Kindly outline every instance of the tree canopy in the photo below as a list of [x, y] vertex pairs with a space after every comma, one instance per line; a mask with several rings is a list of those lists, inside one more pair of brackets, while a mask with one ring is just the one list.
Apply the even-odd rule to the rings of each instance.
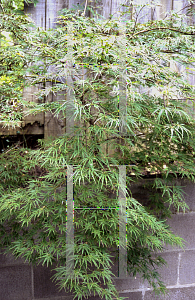
[[[74, 131], [51, 139], [40, 140], [40, 146], [34, 150], [18, 144], [1, 152], [0, 169], [1, 186], [0, 191], [0, 244], [2, 248], [33, 263], [51, 265], [55, 270], [54, 277], [61, 287], [73, 291], [74, 295], [80, 299], [96, 294], [107, 299], [119, 298], [118, 293], [113, 283], [111, 267], [112, 248], [117, 252], [119, 246], [118, 227], [118, 213], [120, 209], [118, 199], [120, 181], [119, 174], [119, 166], [126, 165], [126, 240], [128, 273], [140, 273], [153, 287], [157, 291], [165, 292], [165, 287], [158, 274], [157, 267], [165, 263], [162, 258], [153, 254], [164, 249], [165, 244], [182, 246], [182, 239], [174, 235], [166, 224], [166, 219], [170, 216], [172, 207], [185, 210], [186, 206], [181, 187], [174, 181], [178, 177], [184, 177], [194, 181], [194, 131], [195, 127], [193, 112], [194, 88], [188, 80], [189, 74], [194, 73], [194, 45], [195, 29], [187, 21], [192, 11], [187, 16], [172, 11], [165, 19], [152, 21], [142, 24], [132, 17], [131, 7], [126, 6], [126, 11], [118, 18], [105, 19], [94, 13], [93, 17], [86, 17], [81, 11], [64, 9], [60, 13], [57, 28], [46, 31], [41, 28], [36, 28], [28, 18], [17, 9], [13, 11], [7, 3], [1, 3], [0, 27], [1, 36], [0, 59], [1, 63], [0, 74], [0, 122], [5, 126], [16, 126], [26, 115], [50, 112], [60, 118], [65, 118], [70, 104], [70, 94], [74, 99], [74, 104], [71, 110], [74, 121]], [[74, 273], [69, 274], [66, 269], [67, 177], [68, 166], [73, 166], [74, 182]], [[150, 200], [147, 206], [131, 195], [132, 184], [149, 174], [154, 177], [153, 181], [144, 188], [150, 192]], [[38, 85], [42, 88], [36, 93], [37, 103], [32, 103], [23, 97], [23, 89]], [[125, 93], [126, 117], [120, 119], [119, 104], [121, 93]], [[49, 94], [55, 96], [57, 101], [46, 101]], [[120, 127], [125, 127], [125, 131], [121, 134]]]

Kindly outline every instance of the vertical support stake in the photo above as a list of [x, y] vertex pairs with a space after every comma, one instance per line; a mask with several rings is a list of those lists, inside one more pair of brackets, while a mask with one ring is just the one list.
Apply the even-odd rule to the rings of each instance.
[[119, 277], [124, 279], [127, 275], [127, 253], [126, 234], [126, 167], [125, 165], [121, 165], [120, 167], [119, 165]]
[[67, 214], [66, 233], [66, 276], [71, 278], [74, 274], [74, 210], [73, 191], [73, 166], [68, 165], [67, 170], [67, 204]]

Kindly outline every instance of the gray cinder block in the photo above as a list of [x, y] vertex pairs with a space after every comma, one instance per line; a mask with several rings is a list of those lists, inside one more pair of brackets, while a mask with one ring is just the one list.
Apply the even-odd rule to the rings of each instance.
[[[44, 298], [46, 297], [42, 298], [38, 298], [32, 300], [73, 300], [73, 296], [56, 296], [58, 297], [52, 296], [54, 297]], [[30, 298], [29, 300], [31, 300]]]
[[[123, 300], [140, 300], [144, 299], [142, 297], [142, 292], [130, 292], [128, 293], [120, 293], [120, 296], [126, 298]], [[96, 297], [89, 297], [88, 300], [105, 300], [105, 298], [102, 299], [98, 296], [94, 296]]]
[[195, 283], [195, 250], [188, 250], [182, 253], [181, 254], [180, 266], [179, 271], [179, 284], [183, 284], [182, 285], [186, 284], [190, 284]]
[[25, 263], [24, 259], [20, 258], [18, 258], [16, 259], [13, 255], [9, 254], [6, 254], [0, 253], [0, 267], [14, 265], [25, 264]]
[[147, 300], [194, 300], [195, 298], [195, 287], [186, 287], [184, 288], [175, 288], [168, 290], [168, 293], [164, 296], [155, 296], [154, 292], [149, 291], [145, 293], [144, 298], [142, 299]]
[[123, 300], [141, 300], [143, 299], [142, 294], [142, 292], [132, 292], [128, 293], [121, 293], [120, 296], [123, 297], [127, 297]]
[[139, 289], [143, 287], [143, 279], [139, 277], [141, 276], [131, 277], [130, 276], [125, 279], [123, 278], [114, 278], [113, 280], [116, 287], [119, 292], [122, 292], [124, 290], [130, 290]]
[[167, 262], [167, 265], [165, 265], [158, 269], [158, 271], [161, 276], [162, 281], [167, 285], [175, 285], [177, 284], [178, 274], [179, 253], [177, 252], [165, 252], [167, 253], [162, 253], [158, 254]]
[[[185, 249], [189, 249], [187, 250], [194, 249], [195, 247], [195, 212], [192, 212], [188, 213], [184, 213], [186, 214], [181, 213], [173, 215], [171, 219], [168, 219], [167, 224], [169, 224], [170, 227], [173, 233], [181, 237], [186, 241], [185, 245]], [[168, 250], [174, 250], [172, 246], [169, 245], [165, 247]]]
[[14, 266], [8, 266], [1, 268], [0, 269], [0, 300], [27, 300], [32, 298], [32, 293], [31, 272], [31, 267], [26, 265], [16, 265]]
[[34, 297], [39, 299], [40, 298], [49, 298], [63, 296], [70, 296], [70, 294], [65, 292], [64, 290], [59, 291], [59, 289], [55, 282], [53, 282], [51, 278], [54, 274], [49, 268], [40, 265], [34, 268]]
[[195, 211], [195, 184], [192, 182], [186, 179], [177, 179], [176, 181], [179, 186], [180, 184], [183, 188], [185, 201], [189, 207], [190, 212], [191, 211]]

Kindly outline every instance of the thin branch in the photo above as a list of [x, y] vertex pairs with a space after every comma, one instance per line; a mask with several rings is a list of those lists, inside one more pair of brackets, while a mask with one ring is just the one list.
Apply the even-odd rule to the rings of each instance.
[[136, 137], [141, 136], [145, 136], [145, 134], [143, 133], [139, 133], [141, 134], [133, 134], [135, 135], [131, 134], [132, 135], [126, 134], [126, 136], [116, 136], [108, 138], [103, 141], [104, 142], [116, 139], [120, 139], [125, 140], [125, 138]]
[[4, 15], [5, 13], [4, 9], [1, 3], [0, 4], [1, 8], [3, 12]]
[[[174, 28], [160, 27], [156, 27], [154, 28], [148, 29], [137, 32], [132, 35], [134, 36], [148, 32], [158, 30], [158, 31], [161, 30], [169, 30], [173, 31], [186, 35], [193, 35], [191, 36], [195, 35], [195, 32], [184, 32]], [[131, 35], [129, 34], [128, 34], [126, 35]]]
[[183, 8], [178, 11], [177, 10], [177, 14], [183, 10], [184, 10], [189, 7], [191, 7], [191, 4], [189, 4], [183, 7]]
[[135, 22], [133, 30], [133, 32], [135, 32], [137, 23], [138, 22], [138, 18], [140, 14], [144, 7], [145, 9], [146, 5], [143, 5], [140, 9], [136, 16]]
[[85, 4], [84, 13], [83, 11], [83, 15], [84, 17], [86, 12], [88, 1], [88, 0], [86, 0]]

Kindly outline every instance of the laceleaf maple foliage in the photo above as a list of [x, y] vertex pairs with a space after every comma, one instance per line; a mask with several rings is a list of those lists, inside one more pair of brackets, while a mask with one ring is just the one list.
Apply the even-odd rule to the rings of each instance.
[[[165, 19], [141, 24], [134, 20], [113, 19], [105, 20], [100, 16], [87, 17], [77, 11], [63, 10], [60, 15], [57, 28], [47, 31], [40, 29], [29, 30], [31, 25], [25, 15], [10, 12], [5, 6], [1, 13], [0, 29], [8, 33], [13, 41], [11, 45], [4, 43], [0, 50], [0, 58], [3, 67], [0, 71], [1, 111], [1, 121], [8, 125], [17, 123], [26, 114], [34, 114], [49, 111], [60, 118], [65, 118], [69, 103], [70, 91], [74, 97], [72, 113], [75, 123], [73, 134], [66, 133], [59, 137], [40, 141], [40, 147], [34, 150], [19, 146], [15, 146], [1, 154], [0, 168], [1, 188], [0, 208], [1, 236], [1, 247], [36, 264], [40, 263], [53, 266], [55, 270], [55, 278], [61, 287], [71, 291], [80, 299], [96, 294], [107, 299], [120, 298], [113, 283], [111, 267], [111, 249], [119, 247], [118, 228], [118, 217], [119, 165], [126, 165], [126, 230], [128, 262], [128, 271], [133, 274], [140, 273], [143, 279], [147, 279], [156, 291], [165, 291], [165, 287], [160, 278], [156, 268], [165, 262], [160, 256], [154, 258], [155, 251], [162, 250], [165, 244], [178, 245], [182, 246], [182, 240], [171, 232], [166, 223], [166, 219], [171, 213], [171, 206], [185, 210], [186, 206], [183, 197], [181, 186], [177, 186], [175, 179], [179, 176], [194, 180], [194, 126], [193, 109], [194, 89], [187, 79], [187, 74], [193, 72], [194, 56], [194, 28], [183, 21], [184, 15], [173, 13]], [[73, 277], [66, 271], [66, 230], [67, 168], [74, 165], [74, 272]], [[150, 200], [147, 206], [131, 195], [131, 184], [148, 174], [153, 175], [154, 181], [145, 188], [150, 192]], [[37, 93], [38, 103], [30, 103], [22, 97], [22, 89], [42, 83], [43, 88]], [[126, 95], [126, 117], [121, 119], [119, 115], [119, 100], [123, 91]], [[51, 94], [61, 96], [59, 101], [51, 102], [44, 101]], [[119, 128], [125, 125], [125, 132], [121, 133]], [[126, 16], [132, 11], [127, 7]]]

